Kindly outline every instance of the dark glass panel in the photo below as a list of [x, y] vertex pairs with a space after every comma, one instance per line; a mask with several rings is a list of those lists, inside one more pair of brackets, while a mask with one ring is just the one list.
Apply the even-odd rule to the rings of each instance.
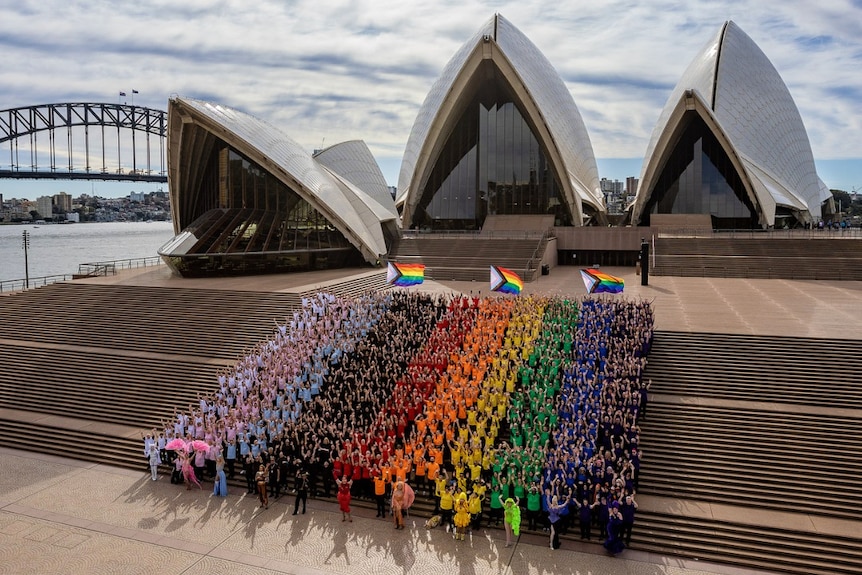
[[649, 225], [649, 217], [651, 213], [672, 214], [711, 214], [714, 228], [723, 229], [754, 228], [758, 226], [757, 211], [748, 197], [741, 179], [717, 139], [696, 112], [689, 112], [683, 120], [682, 134], [662, 170], [645, 208], [642, 225]]
[[498, 76], [493, 63], [486, 62], [465, 92], [470, 100], [434, 162], [413, 216], [413, 225], [420, 228], [443, 229], [479, 229], [488, 214], [556, 214], [564, 226], [571, 223], [568, 206], [559, 205], [559, 182], [547, 159], [546, 154], [505, 80]]
[[201, 179], [201, 187], [209, 187], [214, 191], [200, 196], [218, 198], [218, 209], [200, 214], [191, 227], [199, 240], [186, 255], [166, 258], [174, 269], [184, 275], [228, 275], [321, 269], [363, 264], [361, 255], [333, 225], [298, 194], [260, 166], [249, 160], [219, 140], [206, 164], [208, 169]]

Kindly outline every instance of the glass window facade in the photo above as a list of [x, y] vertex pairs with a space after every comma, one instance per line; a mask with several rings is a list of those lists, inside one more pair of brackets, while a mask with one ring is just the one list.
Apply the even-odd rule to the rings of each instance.
[[486, 60], [475, 75], [472, 85], [464, 92], [469, 101], [442, 149], [425, 184], [413, 218], [413, 224], [416, 228], [474, 230], [481, 227], [488, 214], [555, 214], [558, 225], [571, 225], [571, 212], [561, 201], [559, 180], [547, 158], [547, 154], [535, 135], [535, 131], [522, 113], [523, 106], [517, 101], [507, 83], [499, 74], [494, 64]]
[[296, 192], [258, 165], [221, 142], [206, 163], [208, 175], [201, 178], [197, 196], [217, 199], [216, 205], [201, 202], [196, 219], [186, 229], [198, 239], [185, 254], [165, 257], [169, 265], [182, 275], [187, 277], [313, 270], [358, 265], [364, 261], [359, 253], [331, 223]]
[[745, 190], [742, 180], [715, 136], [696, 112], [688, 112], [682, 123], [682, 134], [666, 163], [651, 193], [644, 212], [643, 225], [649, 225], [649, 213], [669, 214], [711, 214], [714, 229], [751, 229], [759, 227], [757, 213]]

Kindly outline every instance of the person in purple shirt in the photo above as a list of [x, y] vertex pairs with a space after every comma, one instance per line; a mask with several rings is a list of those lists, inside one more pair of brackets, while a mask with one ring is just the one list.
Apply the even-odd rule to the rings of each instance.
[[634, 499], [633, 495], [627, 495], [619, 507], [622, 518], [621, 533], [621, 537], [624, 541], [626, 546], [630, 545], [633, 526], [634, 525], [635, 513], [638, 507], [637, 503]]
[[607, 536], [603, 545], [611, 555], [616, 555], [625, 549], [625, 545], [621, 536], [621, 532], [623, 519], [619, 507], [619, 503], [614, 500], [609, 507], [609, 518], [606, 531]]
[[584, 498], [582, 503], [578, 503], [579, 512], [580, 534], [580, 538], [583, 540], [591, 540], [591, 528], [593, 517], [593, 509], [600, 503], [596, 502], [591, 505], [588, 500], [589, 499]]

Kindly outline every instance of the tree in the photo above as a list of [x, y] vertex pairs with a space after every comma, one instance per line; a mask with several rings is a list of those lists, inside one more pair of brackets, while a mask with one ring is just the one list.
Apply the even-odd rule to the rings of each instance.
[[833, 189], [829, 191], [832, 193], [834, 200], [836, 209], [840, 212], [850, 212], [852, 201], [850, 194], [845, 191]]

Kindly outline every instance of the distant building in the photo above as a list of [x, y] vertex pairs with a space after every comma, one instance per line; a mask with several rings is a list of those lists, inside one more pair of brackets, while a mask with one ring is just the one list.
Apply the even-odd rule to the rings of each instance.
[[610, 180], [603, 177], [600, 181], [600, 187], [604, 196], [608, 213], [614, 215], [624, 213], [626, 201], [626, 196], [623, 182], [618, 180]]
[[53, 196], [42, 196], [37, 198], [36, 203], [36, 209], [42, 219], [50, 220], [53, 216]]
[[72, 208], [72, 196], [65, 192], [60, 192], [52, 197], [53, 202], [53, 207], [57, 209], [60, 213], [64, 213], [71, 212]]
[[142, 203], [145, 199], [145, 193], [141, 192], [131, 192], [129, 197], [130, 201]]

